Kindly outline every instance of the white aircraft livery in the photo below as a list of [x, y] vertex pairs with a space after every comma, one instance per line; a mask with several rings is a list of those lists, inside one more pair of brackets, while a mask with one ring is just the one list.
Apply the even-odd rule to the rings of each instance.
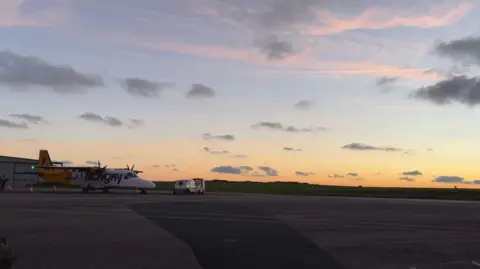
[[43, 180], [45, 182], [77, 186], [82, 188], [84, 193], [89, 191], [89, 190], [100, 189], [107, 193], [109, 189], [133, 189], [140, 190], [140, 194], [146, 194], [146, 190], [151, 189], [155, 189], [156, 185], [151, 181], [142, 178], [137, 175], [143, 171], [133, 170], [134, 165], [130, 168], [127, 164], [127, 168], [107, 168], [107, 166], [101, 167], [99, 161], [97, 167], [91, 167], [87, 166], [79, 167], [69, 167], [55, 166], [53, 165], [47, 150], [40, 150], [38, 164], [34, 167], [35, 173], [39, 175]]

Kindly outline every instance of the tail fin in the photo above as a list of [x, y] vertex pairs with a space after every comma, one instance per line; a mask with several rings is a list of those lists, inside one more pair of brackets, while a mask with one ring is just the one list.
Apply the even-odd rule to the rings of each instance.
[[38, 167], [49, 166], [53, 166], [51, 159], [47, 150], [40, 150], [39, 154]]

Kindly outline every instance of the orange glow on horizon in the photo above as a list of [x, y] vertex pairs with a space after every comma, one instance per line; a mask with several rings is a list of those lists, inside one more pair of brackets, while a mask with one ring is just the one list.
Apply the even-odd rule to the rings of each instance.
[[[301, 155], [283, 154], [279, 152], [266, 155], [262, 154], [243, 159], [238, 159], [221, 156], [210, 156], [206, 153], [201, 151], [202, 142], [188, 142], [174, 141], [163, 144], [168, 146], [151, 146], [151, 142], [145, 142], [134, 145], [129, 145], [119, 142], [47, 142], [5, 141], [0, 143], [1, 155], [38, 159], [38, 149], [48, 149], [52, 160], [57, 161], [71, 160], [76, 165], [86, 165], [86, 160], [99, 160], [110, 167], [122, 168], [136, 164], [135, 168], [145, 172], [140, 176], [153, 181], [171, 181], [177, 179], [199, 177], [209, 180], [220, 179], [235, 181], [292, 181], [326, 185], [404, 187], [421, 187], [450, 188], [456, 185], [461, 188], [477, 188], [477, 185], [455, 184], [443, 184], [431, 182], [437, 176], [460, 176], [468, 180], [474, 180], [479, 178], [475, 168], [475, 158], [469, 158], [462, 162], [457, 157], [457, 162], [453, 162], [449, 159], [441, 156], [436, 157], [435, 164], [431, 161], [432, 155], [414, 156], [406, 156], [394, 153], [379, 153], [351, 152], [343, 150], [324, 148], [323, 155], [330, 158], [323, 158], [317, 154], [305, 152]], [[216, 166], [228, 166], [237, 166], [244, 165], [251, 166], [256, 172], [262, 172], [257, 166], [267, 166], [278, 170], [279, 176], [275, 177], [260, 177], [213, 173], [209, 170]], [[425, 175], [414, 177], [416, 182], [407, 182], [399, 180], [402, 172], [416, 170], [421, 170]], [[330, 174], [345, 175], [350, 172], [356, 172], [361, 180], [352, 180], [346, 176], [342, 178], [328, 178]], [[296, 171], [316, 173], [314, 176], [295, 176]], [[126, 152], [131, 155], [120, 158], [115, 158], [114, 152]], [[244, 143], [248, 148], [261, 142]], [[179, 145], [192, 150], [178, 151]], [[374, 156], [383, 156], [388, 157], [379, 159]], [[165, 167], [174, 163], [176, 167]], [[369, 154], [370, 158], [360, 158]]]

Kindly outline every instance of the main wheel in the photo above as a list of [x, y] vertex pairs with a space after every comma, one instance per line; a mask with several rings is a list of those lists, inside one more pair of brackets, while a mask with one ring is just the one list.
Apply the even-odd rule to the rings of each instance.
[[148, 193], [144, 190], [142, 190], [141, 189], [140, 194], [146, 195]]
[[82, 192], [84, 193], [88, 193], [89, 189], [87, 188], [82, 188]]

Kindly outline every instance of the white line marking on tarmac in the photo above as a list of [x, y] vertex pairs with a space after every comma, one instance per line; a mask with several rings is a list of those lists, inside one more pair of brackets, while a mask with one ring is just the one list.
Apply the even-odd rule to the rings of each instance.
[[480, 263], [479, 263], [475, 261], [471, 261], [473, 265], [478, 266], [476, 267], [480, 267]]

